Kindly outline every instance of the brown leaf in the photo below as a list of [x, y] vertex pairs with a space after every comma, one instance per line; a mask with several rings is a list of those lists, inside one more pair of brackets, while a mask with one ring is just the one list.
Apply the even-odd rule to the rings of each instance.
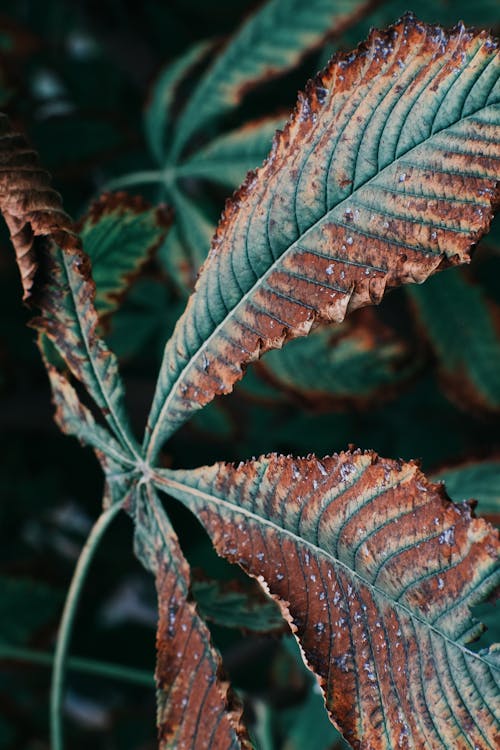
[[430, 484], [415, 462], [403, 463], [356, 451], [318, 459], [271, 455], [234, 466], [225, 463], [193, 470], [161, 472], [165, 491], [184, 502], [205, 526], [219, 554], [236, 563], [261, 582], [277, 600], [301, 646], [307, 664], [317, 675], [332, 719], [353, 746], [364, 750], [425, 748], [429, 750], [496, 750], [500, 737], [497, 712], [500, 675], [498, 646], [475, 653], [468, 644], [480, 635], [483, 626], [471, 615], [471, 607], [493, 596], [498, 589], [498, 533], [483, 519], [474, 518], [469, 504], [453, 505], [440, 485]]
[[39, 263], [35, 248], [36, 237], [51, 237], [60, 247], [75, 249], [79, 244], [70, 219], [63, 210], [59, 194], [51, 187], [49, 174], [40, 168], [37, 155], [28, 145], [23, 135], [13, 132], [7, 118], [0, 114], [0, 208], [9, 229], [21, 276], [24, 291], [23, 300], [28, 301], [31, 296], [34, 279]]
[[136, 555], [155, 576], [158, 596], [159, 618], [157, 634], [157, 662], [156, 675], [158, 703], [157, 720], [160, 750], [250, 750], [251, 746], [241, 721], [241, 707], [221, 672], [220, 658], [211, 643], [210, 632], [198, 613], [190, 594], [190, 577], [189, 566], [181, 551], [177, 537], [153, 489], [141, 490], [133, 511], [136, 524]]

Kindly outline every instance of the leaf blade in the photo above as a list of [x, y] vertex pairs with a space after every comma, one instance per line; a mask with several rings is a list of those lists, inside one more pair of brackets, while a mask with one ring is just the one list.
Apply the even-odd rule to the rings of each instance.
[[158, 595], [159, 617], [157, 636], [158, 659], [155, 676], [158, 688], [158, 709], [157, 718], [159, 746], [162, 750], [180, 748], [219, 747], [223, 750], [238, 750], [250, 748], [245, 731], [241, 723], [241, 707], [229, 690], [229, 685], [220, 676], [220, 657], [212, 645], [210, 634], [189, 596], [190, 580], [189, 566], [183, 555], [176, 535], [154, 489], [149, 485], [146, 490], [138, 489], [133, 509], [135, 524], [135, 546], [137, 558], [155, 575]]
[[[429, 483], [413, 462], [403, 464], [360, 451], [322, 458], [298, 459], [273, 455], [235, 466], [220, 464], [193, 471], [163, 471], [164, 490], [180, 500], [195, 513], [209, 533], [218, 552], [266, 584], [294, 629], [308, 664], [319, 678], [331, 716], [354, 746], [384, 748], [404, 747], [463, 748], [475, 743], [481, 750], [494, 748], [499, 729], [496, 705], [500, 680], [497, 651], [474, 653], [466, 645], [481, 632], [469, 609], [487, 597], [499, 586], [498, 535], [484, 520], [472, 518], [469, 507], [452, 505], [440, 487]], [[471, 678], [477, 685], [470, 691]]]
[[[380, 301], [386, 289], [406, 282], [421, 282], [441, 267], [468, 261], [470, 250], [487, 229], [498, 198], [496, 184], [499, 147], [500, 60], [496, 45], [487, 35], [458, 27], [447, 34], [407, 16], [383, 33], [375, 32], [351, 55], [334, 57], [328, 69], [308, 87], [287, 127], [276, 140], [269, 159], [257, 173], [250, 175], [225, 210], [197, 286], [166, 350], [145, 439], [150, 456], [197, 409], [209, 402], [215, 395], [230, 392], [248, 364], [269, 349], [280, 347], [287, 339], [307, 334], [318, 322], [340, 322], [351, 309]], [[457, 96], [457, 84], [466, 90], [465, 98]], [[464, 144], [469, 144], [468, 162], [463, 154]]]

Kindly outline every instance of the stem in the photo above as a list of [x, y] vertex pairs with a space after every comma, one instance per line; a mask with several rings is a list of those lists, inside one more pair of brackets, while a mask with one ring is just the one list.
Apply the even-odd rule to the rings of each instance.
[[140, 184], [159, 183], [164, 182], [164, 173], [159, 170], [148, 170], [144, 171], [140, 171], [118, 177], [109, 181], [104, 185], [103, 190], [107, 191], [111, 191], [122, 188]]
[[62, 718], [61, 713], [66, 663], [72, 628], [81, 591], [91, 562], [104, 532], [121, 509], [121, 504], [117, 503], [101, 514], [94, 525], [85, 543], [77, 563], [69, 589], [63, 610], [54, 657], [52, 676], [50, 714], [51, 736], [51, 750], [63, 750]]
[[[143, 670], [91, 659], [72, 657], [67, 660], [66, 669], [89, 674], [94, 674], [150, 687], [154, 687], [154, 679], [152, 673]], [[28, 662], [44, 666], [52, 666], [54, 662], [54, 653], [0, 644], [0, 659]]]

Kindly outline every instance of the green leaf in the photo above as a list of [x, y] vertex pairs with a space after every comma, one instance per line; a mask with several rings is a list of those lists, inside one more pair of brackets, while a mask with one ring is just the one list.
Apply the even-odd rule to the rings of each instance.
[[163, 165], [165, 161], [167, 138], [171, 130], [174, 118], [174, 104], [178, 90], [184, 79], [188, 76], [191, 69], [201, 62], [213, 46], [213, 42], [204, 41], [189, 48], [186, 53], [171, 63], [161, 72], [152, 89], [151, 95], [144, 114], [144, 124], [146, 137], [151, 150], [152, 154], [159, 164]]
[[131, 510], [135, 523], [135, 549], [137, 557], [155, 575], [158, 598], [159, 618], [157, 636], [157, 666], [155, 675], [157, 686], [157, 720], [160, 750], [184, 748], [192, 750], [202, 747], [219, 747], [228, 750], [249, 750], [246, 733], [241, 723], [241, 706], [229, 691], [229, 685], [220, 678], [220, 658], [211, 643], [210, 632], [198, 613], [190, 597], [190, 575], [189, 566], [183, 555], [176, 535], [153, 487], [143, 485], [137, 489]]
[[187, 175], [205, 178], [229, 188], [233, 189], [239, 185], [248, 171], [260, 166], [269, 152], [276, 131], [284, 126], [286, 118], [282, 115], [257, 120], [249, 123], [238, 129], [224, 134], [213, 140], [205, 147], [197, 151], [177, 168], [177, 173], [181, 175]]
[[174, 161], [195, 131], [199, 131], [214, 118], [226, 113], [238, 105], [246, 93], [254, 87], [297, 66], [305, 54], [320, 45], [328, 33], [340, 33], [357, 19], [357, 14], [370, 4], [361, 0], [319, 0], [270, 0], [254, 15], [247, 20], [231, 39], [199, 82], [177, 123], [170, 159]]
[[106, 193], [94, 202], [79, 223], [79, 232], [85, 253], [89, 256], [92, 264], [92, 274], [96, 287], [94, 304], [100, 318], [113, 312], [144, 264], [148, 261], [165, 237], [170, 224], [170, 216], [164, 208], [152, 208], [141, 197], [132, 197], [125, 193]]
[[469, 282], [458, 268], [439, 278], [430, 279], [423, 287], [413, 287], [408, 290], [424, 333], [429, 340], [437, 358], [438, 373], [448, 396], [462, 408], [496, 414], [500, 413], [500, 347], [498, 323], [500, 319], [500, 309], [497, 305], [487, 300], [480, 287]]
[[451, 747], [496, 749], [498, 736], [499, 645], [476, 652], [469, 647], [484, 629], [471, 613], [472, 607], [495, 596], [500, 580], [498, 532], [483, 519], [474, 518], [468, 505], [456, 506], [449, 501], [441, 485], [432, 485], [413, 462], [404, 463], [357, 451], [316, 459], [270, 455], [235, 466], [221, 463], [199, 469], [157, 472], [157, 484], [192, 510], [207, 531], [218, 553], [263, 583], [278, 602], [303, 650], [305, 662], [317, 676], [332, 720], [354, 747], [388, 748], [409, 747], [447, 750]]
[[221, 626], [259, 632], [282, 631], [284, 626], [283, 618], [276, 604], [257, 587], [245, 585], [238, 581], [194, 580], [192, 589], [198, 608], [205, 619], [209, 619]]
[[407, 342], [400, 338], [377, 317], [371, 309], [360, 311], [335, 329], [324, 327], [318, 328], [306, 338], [293, 340], [283, 349], [270, 352], [259, 365], [259, 369], [276, 387], [286, 391], [310, 406], [321, 408], [364, 405], [375, 399], [390, 398], [405, 381], [415, 373], [418, 363]]
[[192, 289], [193, 283], [200, 268], [207, 257], [215, 227], [203, 211], [195, 202], [188, 197], [176, 186], [172, 186], [169, 190], [169, 197], [175, 209], [175, 215], [182, 246], [189, 248], [189, 256], [184, 258], [184, 263], [190, 266], [190, 275], [192, 282], [188, 289]]
[[445, 481], [446, 490], [455, 502], [462, 502], [466, 499], [473, 498], [478, 501], [477, 513], [486, 517], [493, 523], [500, 527], [500, 458], [493, 458], [488, 460], [472, 461], [452, 467], [445, 468], [434, 474], [433, 479], [437, 481]]
[[22, 645], [28, 643], [35, 632], [57, 616], [62, 600], [62, 593], [43, 583], [29, 579], [9, 577], [2, 575], [0, 579], [0, 588], [1, 592], [0, 603], [0, 642], [11, 645]]
[[488, 228], [494, 204], [500, 154], [500, 58], [495, 43], [483, 32], [469, 31], [460, 26], [448, 34], [408, 16], [384, 32], [374, 31], [358, 51], [332, 59], [331, 65], [308, 86], [306, 95], [301, 95], [294, 116], [277, 140], [265, 165], [248, 179], [227, 205], [194, 292], [166, 348], [145, 439], [149, 457], [155, 455], [166, 438], [215, 395], [230, 392], [248, 364], [270, 349], [281, 347], [286, 340], [305, 335], [320, 322], [341, 322], [350, 310], [381, 301], [386, 289], [408, 282], [421, 282], [441, 268], [469, 260], [471, 249]]

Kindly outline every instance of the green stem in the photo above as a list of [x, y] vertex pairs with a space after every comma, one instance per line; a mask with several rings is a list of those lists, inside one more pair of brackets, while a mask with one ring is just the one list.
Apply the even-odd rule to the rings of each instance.
[[[149, 687], [154, 687], [154, 678], [151, 672], [134, 668], [86, 658], [71, 657], [67, 659], [66, 668], [69, 670], [98, 675]], [[0, 659], [20, 661], [51, 667], [54, 662], [54, 654], [47, 652], [26, 648], [17, 647], [4, 644], [0, 644]]]
[[63, 610], [54, 657], [52, 676], [50, 714], [51, 736], [51, 750], [63, 750], [62, 717], [62, 701], [66, 663], [72, 628], [80, 595], [89, 567], [102, 536], [114, 518], [121, 509], [121, 504], [115, 504], [101, 514], [94, 525], [81, 552], [69, 589]]
[[164, 175], [163, 171], [157, 170], [148, 170], [144, 171], [140, 171], [118, 177], [107, 182], [103, 187], [103, 191], [111, 191], [115, 190], [140, 184], [161, 183], [164, 181]]

